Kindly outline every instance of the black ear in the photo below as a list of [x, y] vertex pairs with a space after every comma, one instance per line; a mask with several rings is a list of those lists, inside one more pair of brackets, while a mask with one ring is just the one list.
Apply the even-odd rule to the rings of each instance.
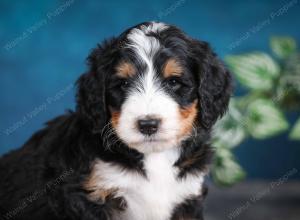
[[229, 72], [211, 49], [207, 43], [194, 40], [192, 42], [193, 58], [195, 61], [195, 67], [197, 74], [199, 84], [198, 85], [199, 109], [199, 117], [200, 123], [203, 127], [207, 129], [211, 128], [218, 118], [222, 116], [226, 112], [229, 102], [230, 97], [232, 93], [232, 78]]
[[90, 70], [79, 78], [77, 82], [77, 93], [76, 97], [77, 105], [77, 111], [83, 119], [93, 133], [100, 133], [103, 128], [106, 124], [108, 120], [107, 109], [105, 97], [105, 92], [106, 70], [106, 66], [104, 65], [106, 57], [105, 56], [107, 50], [109, 50], [108, 45], [111, 45], [107, 42], [104, 42], [101, 47], [100, 45], [95, 49], [92, 52], [87, 59], [89, 64]]

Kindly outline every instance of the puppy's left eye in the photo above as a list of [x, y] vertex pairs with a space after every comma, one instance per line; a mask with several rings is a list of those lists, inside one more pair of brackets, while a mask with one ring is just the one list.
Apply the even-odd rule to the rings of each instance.
[[182, 84], [178, 79], [174, 78], [171, 78], [167, 80], [167, 84], [171, 89], [175, 91], [181, 88]]

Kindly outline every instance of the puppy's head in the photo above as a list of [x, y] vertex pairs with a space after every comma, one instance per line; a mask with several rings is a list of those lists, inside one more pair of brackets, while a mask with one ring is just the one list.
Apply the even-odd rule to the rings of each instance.
[[187, 36], [176, 27], [160, 23], [150, 22], [141, 24], [129, 29], [118, 37], [104, 43], [93, 51], [89, 58], [90, 66], [90, 71], [82, 76], [78, 82], [79, 86], [77, 98], [78, 104], [78, 110], [86, 119], [93, 131], [101, 133], [105, 126], [109, 125], [118, 138], [129, 147], [144, 153], [159, 151], [177, 146], [184, 140], [194, 134], [193, 130], [201, 129], [208, 132], [219, 116], [223, 114], [226, 110], [231, 92], [231, 76], [212, 51], [207, 43], [195, 40]]

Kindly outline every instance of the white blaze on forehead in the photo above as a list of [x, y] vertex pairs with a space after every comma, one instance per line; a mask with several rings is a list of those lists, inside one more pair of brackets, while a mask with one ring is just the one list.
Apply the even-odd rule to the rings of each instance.
[[140, 78], [136, 86], [139, 92], [143, 92], [143, 98], [146, 104], [150, 104], [149, 102], [153, 99], [155, 95], [163, 95], [159, 83], [156, 78], [156, 71], [153, 64], [153, 58], [155, 54], [159, 49], [160, 45], [159, 41], [155, 37], [146, 35], [152, 32], [158, 33], [158, 32], [166, 29], [167, 28], [166, 24], [153, 22], [148, 25], [142, 25], [141, 27], [133, 29], [127, 36], [130, 42], [128, 46], [132, 48], [136, 54], [139, 60], [147, 65], [147, 68]]
[[155, 90], [153, 87], [155, 82], [155, 69], [153, 65], [153, 58], [155, 54], [159, 49], [160, 45], [159, 41], [155, 37], [146, 35], [152, 32], [157, 33], [167, 28], [166, 24], [153, 22], [148, 25], [143, 25], [138, 28], [131, 30], [127, 37], [129, 41], [128, 47], [133, 49], [136, 54], [137, 58], [141, 62], [147, 64], [147, 69], [143, 76], [140, 80], [138, 87], [139, 91], [140, 90], [152, 95]]
[[168, 26], [162, 23], [157, 23], [153, 22], [148, 25], [143, 25], [138, 28], [134, 28], [128, 35], [127, 37], [129, 41], [128, 47], [133, 48], [133, 49], [139, 57], [143, 61], [148, 65], [151, 65], [151, 60], [153, 56], [158, 50], [160, 46], [159, 42], [155, 37], [151, 36], [147, 36], [147, 34], [152, 33], [150, 32], [157, 33], [163, 30], [167, 29]]

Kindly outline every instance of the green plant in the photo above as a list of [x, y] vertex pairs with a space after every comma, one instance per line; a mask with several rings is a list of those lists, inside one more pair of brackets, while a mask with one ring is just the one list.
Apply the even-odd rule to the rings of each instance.
[[272, 55], [262, 52], [255, 52], [239, 55], [230, 55], [225, 58], [227, 65], [241, 86], [245, 88], [247, 92], [243, 95], [232, 99], [230, 104], [228, 113], [216, 124], [213, 137], [213, 143], [215, 147], [216, 155], [214, 161], [212, 172], [212, 176], [215, 182], [222, 185], [231, 185], [241, 180], [246, 176], [245, 172], [235, 159], [231, 151], [242, 143], [246, 138], [265, 139], [274, 136], [286, 131], [292, 126], [289, 137], [294, 140], [300, 140], [300, 117], [294, 125], [290, 126], [285, 116], [284, 112], [291, 109], [296, 110], [300, 110], [300, 54], [297, 50], [296, 41], [290, 37], [273, 37], [270, 41], [270, 46], [272, 51]]

